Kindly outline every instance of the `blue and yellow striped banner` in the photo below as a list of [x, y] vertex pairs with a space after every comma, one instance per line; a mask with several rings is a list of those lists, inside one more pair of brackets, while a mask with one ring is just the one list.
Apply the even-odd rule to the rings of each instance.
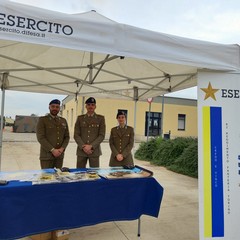
[[204, 189], [204, 237], [224, 237], [224, 214], [223, 191], [223, 168], [222, 161], [223, 163], [222, 152], [222, 107], [214, 107], [204, 106], [203, 109], [203, 159], [204, 183], [203, 181]]

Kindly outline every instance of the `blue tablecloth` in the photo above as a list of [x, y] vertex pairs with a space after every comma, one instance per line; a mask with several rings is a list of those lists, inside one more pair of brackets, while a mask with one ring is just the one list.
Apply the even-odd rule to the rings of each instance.
[[31, 182], [25, 182], [11, 181], [8, 185], [0, 186], [0, 239], [14, 239], [44, 232], [60, 229], [70, 229], [109, 221], [130, 220], [138, 219], [143, 214], [158, 217], [163, 194], [163, 188], [153, 177], [147, 178], [124, 179], [112, 180], [102, 179], [91, 181], [85, 181], [69, 183], [44, 184], [40, 185], [31, 185]]

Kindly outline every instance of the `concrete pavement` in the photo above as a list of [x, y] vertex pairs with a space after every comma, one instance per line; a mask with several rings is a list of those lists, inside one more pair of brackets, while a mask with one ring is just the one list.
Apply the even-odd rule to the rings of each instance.
[[[141, 240], [195, 240], [199, 239], [198, 220], [198, 184], [197, 179], [192, 178], [169, 171], [162, 167], [152, 165], [146, 161], [140, 161], [135, 159], [135, 164], [146, 168], [154, 172], [154, 178], [164, 187], [164, 195], [158, 219], [147, 216], [141, 216]], [[11, 132], [11, 128], [6, 127], [3, 133], [3, 142], [1, 168], [2, 171], [31, 170], [40, 169], [39, 159], [39, 144], [34, 133], [15, 133]], [[118, 221], [99, 224], [92, 226], [78, 228], [70, 230], [70, 240], [138, 240], [137, 234], [138, 220], [134, 221]], [[64, 166], [74, 168], [76, 164], [76, 143], [71, 140], [65, 154]], [[108, 141], [101, 144], [103, 153], [101, 160], [101, 167], [108, 167], [108, 163], [110, 155], [110, 151]], [[133, 151], [135, 151], [140, 144], [136, 143]], [[30, 240], [27, 237], [20, 240]]]

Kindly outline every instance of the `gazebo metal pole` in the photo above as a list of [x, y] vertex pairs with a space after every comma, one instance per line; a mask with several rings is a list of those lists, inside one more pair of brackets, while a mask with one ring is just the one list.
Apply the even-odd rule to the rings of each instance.
[[162, 108], [161, 121], [161, 136], [163, 139], [164, 136], [163, 131], [163, 127], [164, 113], [164, 93], [162, 96]]
[[138, 222], [138, 234], [137, 235], [140, 240], [141, 232], [141, 220], [139, 217]]
[[85, 106], [85, 97], [83, 95], [82, 100], [82, 105], [81, 110], [81, 114], [84, 114]]
[[6, 76], [4, 72], [2, 78], [2, 84], [1, 89], [2, 87], [2, 96], [1, 111], [1, 121], [0, 128], [1, 126], [0, 133], [0, 172], [1, 170], [1, 166], [2, 154], [2, 150], [3, 134], [3, 127], [4, 113], [5, 97], [5, 84], [7, 76], [7, 74]]
[[134, 133], [135, 131], [134, 140], [134, 155], [135, 153], [135, 147], [136, 131], [136, 119], [137, 109], [138, 93], [138, 89], [137, 87], [133, 87], [133, 99], [135, 104], [134, 107]]

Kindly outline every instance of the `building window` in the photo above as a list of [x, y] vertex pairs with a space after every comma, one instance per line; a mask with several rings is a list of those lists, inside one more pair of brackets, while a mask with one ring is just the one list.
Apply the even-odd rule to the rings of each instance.
[[157, 136], [161, 135], [161, 113], [157, 112], [146, 112], [145, 117], [145, 136]]
[[185, 130], [186, 122], [186, 115], [184, 114], [178, 114], [178, 130], [183, 131]]

